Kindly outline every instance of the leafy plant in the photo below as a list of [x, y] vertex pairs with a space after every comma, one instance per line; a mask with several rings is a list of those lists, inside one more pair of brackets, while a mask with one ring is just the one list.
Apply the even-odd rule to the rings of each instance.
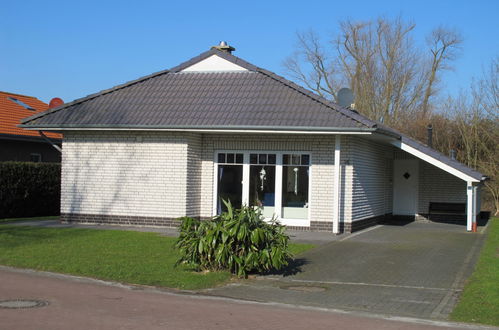
[[179, 237], [176, 244], [181, 256], [176, 264], [185, 263], [195, 267], [199, 270], [227, 270], [239, 276], [246, 276], [250, 272], [264, 272], [272, 270], [278, 270], [288, 265], [291, 255], [288, 248], [289, 237], [285, 233], [285, 227], [274, 219], [268, 223], [264, 221], [260, 211], [252, 207], [245, 207], [235, 210], [230, 202], [223, 201], [228, 211], [207, 221], [202, 221], [188, 217], [182, 218]]

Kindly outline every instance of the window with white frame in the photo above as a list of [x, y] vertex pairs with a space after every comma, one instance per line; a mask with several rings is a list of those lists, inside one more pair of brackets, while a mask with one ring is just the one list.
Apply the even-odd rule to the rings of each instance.
[[282, 194], [282, 218], [303, 219], [308, 219], [309, 184], [309, 176], [310, 156], [307, 154], [284, 154], [283, 157]]
[[217, 179], [216, 184], [216, 197], [215, 214], [224, 211], [222, 200], [229, 199], [234, 206], [247, 205], [260, 208], [266, 218], [276, 217], [281, 219], [308, 220], [309, 216], [310, 162], [311, 157], [309, 153], [295, 152], [274, 152], [268, 151], [262, 152], [250, 151], [246, 152], [238, 151], [230, 152], [225, 151], [216, 153], [215, 158], [216, 165], [215, 167]]

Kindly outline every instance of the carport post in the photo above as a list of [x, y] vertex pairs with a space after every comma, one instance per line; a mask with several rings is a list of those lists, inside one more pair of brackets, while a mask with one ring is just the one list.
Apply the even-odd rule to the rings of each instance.
[[473, 185], [471, 181], [468, 181], [467, 184], [467, 231], [471, 231], [476, 232], [476, 189]]

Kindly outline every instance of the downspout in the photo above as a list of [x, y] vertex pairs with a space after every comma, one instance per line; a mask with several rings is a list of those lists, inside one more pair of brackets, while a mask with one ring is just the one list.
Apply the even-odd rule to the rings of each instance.
[[60, 152], [58, 153], [62, 153], [62, 149], [57, 145], [50, 140], [43, 132], [44, 131], [38, 131], [40, 136], [44, 138], [44, 140], [48, 142], [53, 147], [58, 151]]

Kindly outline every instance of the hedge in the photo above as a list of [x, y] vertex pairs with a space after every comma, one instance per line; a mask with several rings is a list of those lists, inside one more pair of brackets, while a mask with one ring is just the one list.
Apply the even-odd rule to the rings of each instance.
[[57, 163], [10, 162], [0, 162], [0, 218], [30, 217], [41, 216], [58, 215], [60, 211], [60, 180], [61, 166]]

